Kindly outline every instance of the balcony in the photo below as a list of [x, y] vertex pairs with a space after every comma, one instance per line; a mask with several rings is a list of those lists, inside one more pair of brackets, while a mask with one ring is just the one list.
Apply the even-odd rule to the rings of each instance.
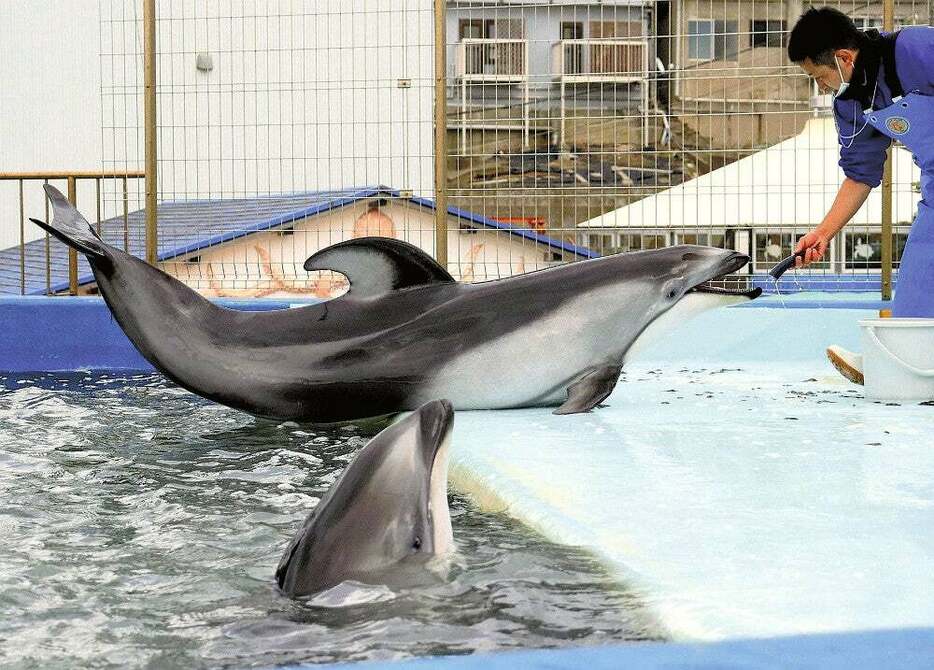
[[457, 45], [456, 75], [463, 82], [518, 83], [528, 80], [528, 41], [523, 39], [502, 39], [464, 38]]
[[553, 47], [553, 70], [555, 78], [564, 83], [588, 83], [611, 82], [617, 83], [638, 82], [647, 79], [649, 67], [647, 43], [645, 39], [630, 39], [601, 38], [597, 39], [571, 39], [558, 41]]

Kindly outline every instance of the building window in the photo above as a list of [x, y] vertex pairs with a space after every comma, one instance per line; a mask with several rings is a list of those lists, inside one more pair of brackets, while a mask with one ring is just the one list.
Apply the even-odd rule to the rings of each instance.
[[703, 232], [681, 233], [675, 233], [675, 244], [710, 246], [718, 248], [726, 248], [726, 237], [725, 232], [721, 231], [711, 232], [705, 231]]
[[853, 20], [857, 28], [861, 30], [866, 30], [871, 28], [880, 29], [882, 28], [883, 23], [881, 18], [869, 17], [861, 17], [855, 18]]
[[662, 233], [647, 233], [629, 234], [621, 233], [619, 236], [619, 244], [616, 250], [621, 252], [645, 250], [662, 248], [666, 246], [666, 235]]
[[[768, 233], [756, 232], [755, 237], [755, 257], [756, 271], [765, 272], [781, 260], [792, 254], [800, 233]], [[828, 249], [823, 261], [811, 264], [807, 269], [828, 269], [830, 265], [830, 250]]]
[[[845, 233], [845, 268], [850, 269], [881, 269], [882, 263], [881, 243], [882, 239], [881, 233], [871, 233], [863, 231], [855, 231]], [[893, 250], [894, 262], [897, 268], [898, 262], [902, 256], [908, 235], [907, 231], [898, 231], [893, 233]]]
[[592, 234], [587, 235], [586, 242], [590, 249], [602, 255], [613, 254], [616, 250], [615, 236], [612, 234]]
[[734, 21], [726, 21], [701, 19], [688, 21], [688, 57], [692, 60], [736, 60], [738, 52], [738, 23]]
[[636, 21], [591, 21], [589, 25], [590, 33], [590, 37], [596, 39], [609, 39], [613, 38], [620, 39], [639, 37], [643, 37], [643, 23]]
[[460, 40], [467, 39], [487, 39], [492, 37], [494, 30], [494, 19], [461, 19], [459, 22], [459, 28], [458, 32]]
[[786, 22], [783, 20], [752, 20], [750, 23], [750, 47], [780, 47], [784, 46], [786, 30]]
[[[583, 44], [579, 43], [573, 43], [563, 45], [564, 59], [564, 74], [583, 74]], [[560, 40], [583, 40], [583, 22], [561, 22], [560, 27]]]
[[458, 25], [459, 39], [525, 39], [525, 19], [460, 19]]
[[662, 248], [667, 246], [667, 234], [660, 232], [628, 232], [608, 233], [588, 233], [585, 242], [589, 248], [603, 255], [625, 252]]
[[560, 40], [579, 39], [583, 39], [583, 22], [561, 22], [560, 27]]

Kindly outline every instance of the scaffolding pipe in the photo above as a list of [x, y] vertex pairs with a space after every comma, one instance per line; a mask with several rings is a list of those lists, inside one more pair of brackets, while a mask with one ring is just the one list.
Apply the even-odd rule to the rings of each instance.
[[[881, 239], [881, 294], [882, 300], [892, 300], [893, 248], [892, 221], [892, 151], [891, 146], [887, 151], [882, 183]], [[889, 32], [893, 30], [894, 24], [894, 0], [883, 0], [883, 30]]]
[[447, 198], [447, 123], [446, 48], [446, 0], [434, 0], [435, 66], [435, 75], [434, 96], [435, 100], [434, 119], [435, 132], [434, 139], [434, 185], [436, 206], [435, 211], [435, 258], [440, 265], [446, 268], [448, 263]]
[[156, 90], [156, 21], [155, 0], [143, 0], [144, 46], [144, 104], [145, 146], [145, 201], [146, 223], [145, 258], [148, 263], [155, 265], [157, 261], [158, 236], [157, 225], [157, 141], [156, 137], [157, 125]]

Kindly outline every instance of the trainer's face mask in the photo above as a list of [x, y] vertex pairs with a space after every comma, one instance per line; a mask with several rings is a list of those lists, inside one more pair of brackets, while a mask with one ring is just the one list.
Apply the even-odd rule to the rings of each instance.
[[849, 82], [844, 80], [844, 76], [842, 70], [840, 66], [840, 61], [839, 57], [835, 55], [834, 59], [841, 82], [834, 95], [834, 97], [838, 97], [842, 95], [847, 90], [849, 86]]

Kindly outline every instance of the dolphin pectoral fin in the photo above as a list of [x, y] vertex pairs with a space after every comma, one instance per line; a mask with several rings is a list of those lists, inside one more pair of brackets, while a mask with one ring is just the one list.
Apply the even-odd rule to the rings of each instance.
[[553, 414], [560, 415], [587, 412], [597, 406], [611, 394], [620, 376], [621, 366], [609, 365], [593, 369], [568, 387], [568, 398], [561, 406], [554, 410]]
[[44, 188], [53, 210], [53, 219], [51, 223], [32, 218], [30, 220], [64, 243], [93, 258], [106, 258], [105, 245], [87, 221], [59, 190], [49, 184], [45, 184]]
[[436, 283], [455, 283], [453, 277], [438, 263], [418, 247], [396, 239], [376, 237], [365, 237], [338, 243], [315, 253], [304, 262], [305, 271], [330, 270], [344, 274], [350, 282], [350, 293], [356, 297], [366, 297], [383, 294], [393, 290]]

